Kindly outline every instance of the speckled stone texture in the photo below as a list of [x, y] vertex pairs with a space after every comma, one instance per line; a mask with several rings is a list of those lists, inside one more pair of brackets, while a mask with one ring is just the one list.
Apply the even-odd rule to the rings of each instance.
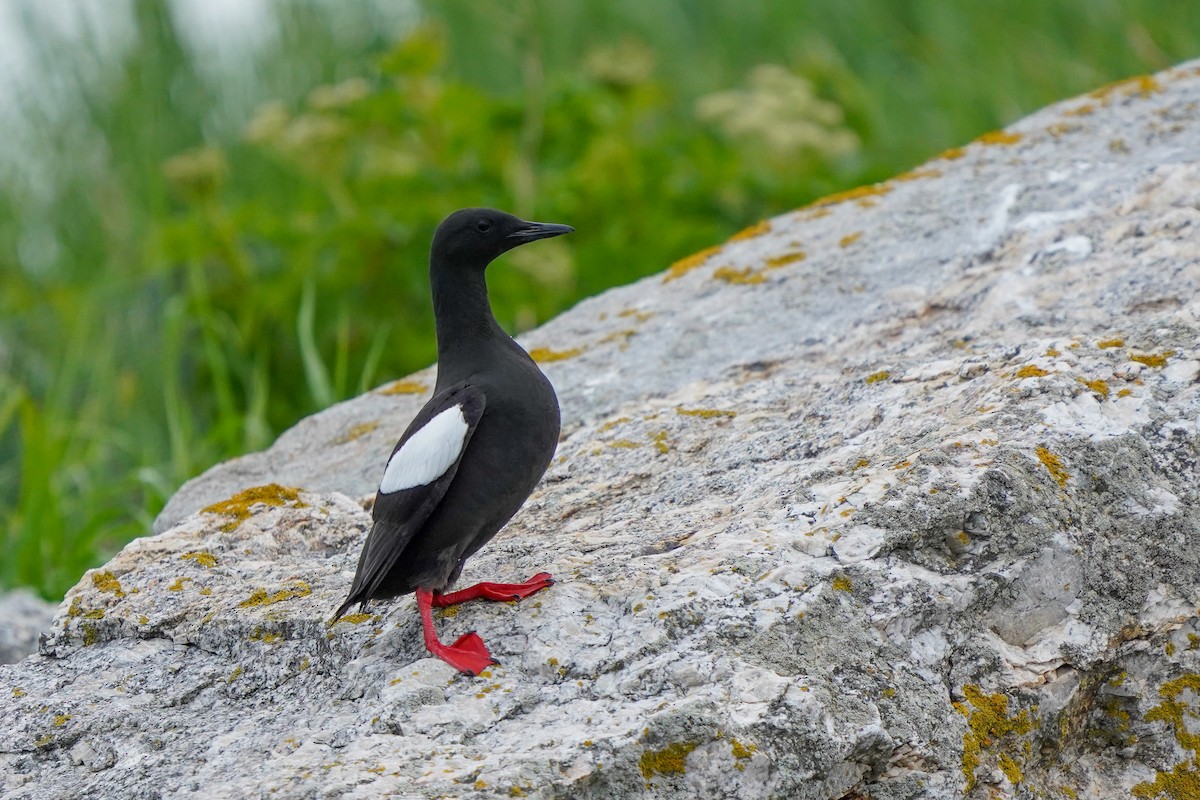
[[[778, 217], [661, 274], [585, 302], [522, 340], [537, 350], [562, 397], [565, 437], [544, 483], [505, 531], [469, 563], [463, 581], [520, 579], [545, 568], [561, 582], [521, 604], [469, 604], [438, 618], [447, 639], [475, 628], [503, 663], [473, 680], [426, 656], [412, 599], [405, 598], [329, 627], [326, 621], [346, 593], [369, 518], [356, 498], [371, 494], [393, 441], [423, 400], [419, 385], [389, 386], [302, 422], [267, 452], [216, 468], [187, 486], [163, 517], [168, 533], [137, 541], [70, 592], [39, 655], [0, 670], [0, 782], [6, 798], [131, 797], [947, 798], [1197, 796], [1200, 741], [1200, 514], [1197, 510], [1200, 383], [1200, 61], [1065, 102], [893, 179]], [[273, 482], [306, 490], [260, 489], [206, 513], [191, 513], [248, 487]]]
[[55, 607], [25, 589], [0, 593], [0, 664], [14, 663], [36, 651], [40, 633], [49, 628]]

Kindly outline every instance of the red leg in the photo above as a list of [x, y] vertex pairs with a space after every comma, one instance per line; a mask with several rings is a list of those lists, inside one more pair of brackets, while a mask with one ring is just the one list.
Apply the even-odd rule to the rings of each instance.
[[522, 583], [512, 584], [483, 582], [458, 591], [445, 594], [435, 594], [432, 598], [432, 605], [436, 607], [445, 607], [476, 599], [483, 599], [493, 601], [510, 601], [523, 599], [553, 584], [553, 581], [549, 573], [541, 572]]
[[417, 589], [415, 595], [423, 626], [425, 645], [430, 652], [456, 669], [472, 675], [477, 675], [495, 662], [481, 638], [473, 631], [462, 636], [451, 645], [442, 644], [434, 631], [431, 605], [436, 599], [429, 590]]

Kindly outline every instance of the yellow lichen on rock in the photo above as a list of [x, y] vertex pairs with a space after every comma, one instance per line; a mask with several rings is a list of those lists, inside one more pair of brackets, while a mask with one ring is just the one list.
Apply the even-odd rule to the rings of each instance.
[[1045, 447], [1039, 446], [1035, 451], [1038, 458], [1054, 478], [1060, 487], [1064, 488], [1070, 476], [1064, 465], [1059, 457]]
[[281, 589], [269, 594], [266, 589], [258, 588], [244, 601], [238, 605], [244, 608], [269, 605], [295, 598], [311, 595], [311, 588], [308, 583], [295, 579], [290, 587]]
[[111, 571], [101, 571], [92, 573], [91, 579], [94, 587], [104, 593], [109, 593], [113, 594], [117, 597], [124, 597], [125, 593], [120, 582]]
[[1162, 368], [1166, 365], [1170, 356], [1174, 355], [1174, 351], [1169, 351], [1159, 354], [1130, 354], [1129, 359], [1153, 368]]
[[1018, 143], [1024, 138], [1023, 134], [1001, 130], [986, 133], [976, 139], [975, 142], [984, 145], [1012, 145]]
[[379, 390], [377, 394], [386, 395], [396, 395], [419, 394], [425, 393], [428, 389], [427, 385], [418, 381], [408, 380], [398, 380]]
[[212, 554], [207, 552], [194, 551], [184, 553], [180, 555], [181, 559], [194, 561], [198, 565], [208, 568], [216, 567], [217, 559]]
[[[1174, 738], [1183, 749], [1191, 751], [1192, 757], [1174, 765], [1170, 771], [1159, 771], [1153, 782], [1143, 782], [1133, 786], [1132, 795], [1141, 798], [1185, 799], [1200, 798], [1200, 733], [1193, 732], [1189, 725], [1200, 710], [1200, 673], [1187, 673], [1162, 685], [1157, 692], [1163, 701], [1147, 713], [1145, 718], [1147, 722], [1165, 722], [1171, 727]], [[1185, 700], [1185, 693], [1191, 696]]]
[[934, 168], [918, 168], [895, 176], [892, 180], [904, 182], [938, 177], [942, 175], [941, 170]]
[[765, 282], [765, 276], [760, 272], [756, 271], [749, 267], [744, 268], [740, 270], [725, 266], [715, 270], [712, 277], [730, 284], [737, 285], [737, 284], [746, 285], [759, 284]]
[[535, 348], [529, 351], [529, 355], [535, 362], [542, 363], [548, 363], [565, 360], [576, 357], [584, 352], [584, 348], [577, 347], [561, 351], [556, 351], [549, 348]]
[[763, 220], [739, 231], [729, 238], [729, 242], [739, 241], [760, 236], [770, 232], [771, 228], [771, 223], [767, 220]]
[[661, 750], [646, 750], [639, 759], [639, 767], [644, 777], [648, 782], [655, 775], [681, 775], [685, 773], [685, 759], [699, 744], [694, 742], [679, 742], [670, 744]]
[[223, 531], [230, 532], [251, 515], [250, 508], [258, 503], [278, 507], [294, 502], [296, 507], [304, 507], [299, 501], [299, 489], [281, 486], [275, 482], [262, 486], [249, 488], [238, 493], [228, 499], [211, 505], [202, 509], [202, 513], [211, 513], [232, 517], [231, 521], [220, 527]]
[[346, 444], [372, 432], [380, 426], [379, 420], [372, 420], [353, 425], [342, 435], [333, 440], [332, 444], [337, 445]]
[[892, 187], [883, 182], [879, 184], [870, 184], [825, 196], [803, 207], [800, 211], [837, 205], [852, 200], [862, 200], [879, 196], [885, 195], [892, 191]]
[[691, 271], [701, 266], [711, 258], [722, 250], [724, 246], [717, 246], [707, 248], [677, 261], [669, 268], [664, 276], [663, 283], [667, 283], [682, 277]]
[[803, 260], [807, 257], [805, 252], [797, 250], [793, 251], [777, 256], [767, 258], [766, 263], [768, 269], [777, 269]]
[[687, 409], [680, 407], [675, 410], [679, 415], [700, 417], [705, 419], [712, 418], [725, 417], [732, 418], [737, 416], [737, 412], [729, 410], [709, 409]]
[[[1001, 745], [1006, 737], [1025, 735], [1033, 729], [1033, 721], [1028, 710], [1023, 709], [1014, 717], [1008, 717], [1009, 697], [1000, 693], [985, 695], [978, 686], [967, 684], [962, 689], [967, 702], [954, 704], [957, 711], [967, 718], [968, 729], [963, 742], [962, 769], [966, 784], [966, 791], [971, 791], [977, 783], [975, 772], [985, 751]], [[1004, 749], [998, 757], [998, 765], [1015, 785], [1021, 778], [1020, 767], [1013, 754], [1019, 751], [1013, 742], [1013, 746]]]
[[1155, 77], [1148, 75], [1141, 75], [1118, 81], [1104, 86], [1089, 93], [1089, 97], [1101, 101], [1102, 105], [1107, 105], [1112, 101], [1113, 97], [1119, 94], [1129, 98], [1137, 96], [1143, 98], [1162, 91], [1162, 86]]

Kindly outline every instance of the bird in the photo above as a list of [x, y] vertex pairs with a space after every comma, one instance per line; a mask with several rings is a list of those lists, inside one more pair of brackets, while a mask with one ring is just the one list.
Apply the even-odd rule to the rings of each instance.
[[426, 649], [459, 671], [475, 676], [496, 662], [477, 632], [471, 631], [450, 644], [442, 643], [433, 627], [432, 609], [478, 599], [506, 601], [525, 598], [553, 584], [552, 576], [542, 571], [521, 583], [483, 583], [450, 592], [466, 561], [492, 539], [525, 502], [551, 463], [560, 431], [560, 411], [554, 388], [531, 357], [498, 324], [490, 307], [485, 276], [486, 267], [502, 253], [528, 243], [575, 232], [570, 225], [530, 222], [493, 208], [466, 208], [450, 214], [434, 231], [429, 266], [437, 344], [437, 377], [433, 395], [408, 426], [388, 457], [372, 511], [373, 523], [363, 546], [349, 594], [332, 619], [334, 623], [356, 603], [364, 610], [369, 602], [415, 593]]

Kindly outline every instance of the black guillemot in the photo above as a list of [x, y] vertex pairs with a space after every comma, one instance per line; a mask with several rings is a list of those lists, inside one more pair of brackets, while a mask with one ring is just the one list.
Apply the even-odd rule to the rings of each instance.
[[553, 387], [532, 359], [498, 324], [490, 308], [485, 279], [485, 267], [501, 254], [524, 243], [574, 232], [569, 225], [528, 222], [495, 209], [473, 208], [454, 212], [437, 227], [431, 248], [430, 268], [439, 368], [434, 393], [398, 441], [386, 465], [373, 508], [373, 525], [366, 539], [348, 597], [333, 617], [338, 620], [354, 604], [415, 593], [427, 650], [462, 672], [477, 674], [495, 661], [479, 636], [471, 631], [450, 645], [442, 644], [433, 628], [432, 609], [476, 599], [509, 601], [526, 597], [552, 584], [551, 575], [542, 572], [518, 584], [482, 583], [449, 593], [467, 558], [481, 549], [520, 508], [547, 469], [556, 447], [560, 428], [560, 412]]

